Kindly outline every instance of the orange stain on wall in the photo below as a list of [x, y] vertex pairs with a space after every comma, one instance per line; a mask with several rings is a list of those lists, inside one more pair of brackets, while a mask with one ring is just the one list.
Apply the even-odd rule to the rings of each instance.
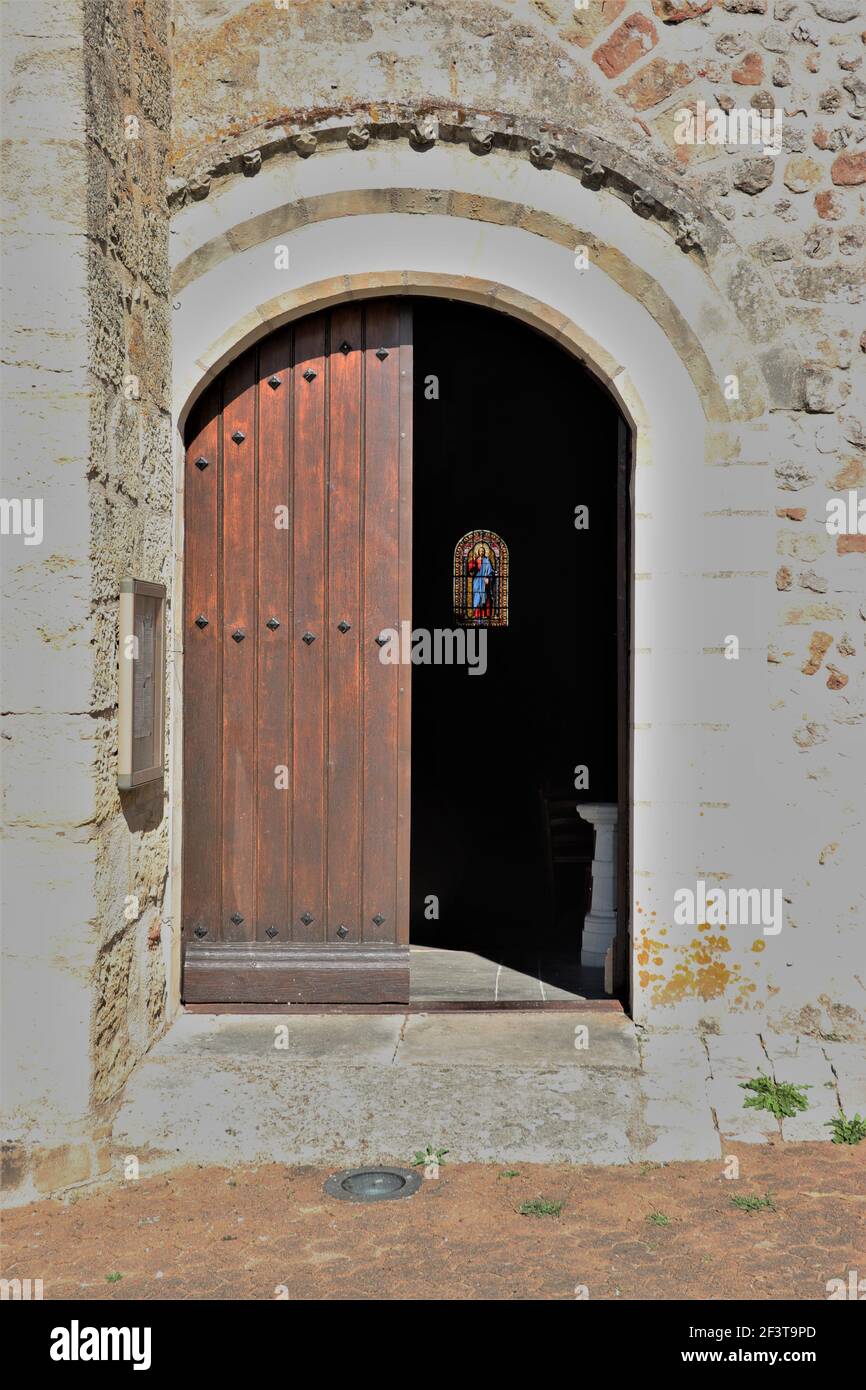
[[[660, 938], [667, 933], [667, 928], [658, 928], [658, 936], [652, 935], [649, 926], [641, 926], [638, 932], [636, 955], [640, 988], [651, 991], [652, 1003], [659, 1005], [675, 1004], [687, 998], [699, 998], [704, 1001], [715, 999], [729, 992], [734, 993], [733, 1006], [746, 1006], [756, 988], [755, 984], [743, 978], [741, 965], [723, 959], [732, 950], [730, 939], [724, 934], [712, 933], [707, 923], [701, 923], [696, 930], [707, 935], [696, 936], [683, 946], [674, 946]], [[674, 951], [679, 957], [669, 974], [664, 970], [665, 954]], [[649, 969], [650, 964], [661, 969], [654, 971]], [[752, 949], [758, 950], [757, 942]]]

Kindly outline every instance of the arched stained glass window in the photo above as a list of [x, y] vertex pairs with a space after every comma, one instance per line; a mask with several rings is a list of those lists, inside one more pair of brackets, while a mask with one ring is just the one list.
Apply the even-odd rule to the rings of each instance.
[[485, 627], [508, 626], [508, 612], [509, 554], [507, 546], [500, 536], [491, 531], [478, 529], [468, 532], [458, 541], [454, 552], [453, 575], [453, 602], [455, 618], [459, 625], [469, 627]]

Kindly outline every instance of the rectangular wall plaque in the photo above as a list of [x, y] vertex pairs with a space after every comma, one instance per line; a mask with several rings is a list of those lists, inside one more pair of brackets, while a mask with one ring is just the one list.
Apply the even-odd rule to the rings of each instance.
[[126, 790], [163, 777], [164, 763], [165, 619], [166, 586], [140, 580], [124, 579], [120, 585], [119, 623], [119, 689], [118, 788]]

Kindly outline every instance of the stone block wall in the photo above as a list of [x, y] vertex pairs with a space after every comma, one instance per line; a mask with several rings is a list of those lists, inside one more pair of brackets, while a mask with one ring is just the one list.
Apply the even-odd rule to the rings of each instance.
[[168, 297], [166, 167], [170, 114], [169, 13], [160, 0], [61, 0], [56, 4], [12, 0], [3, 7], [4, 89], [4, 400], [3, 497], [41, 499], [44, 535], [31, 545], [23, 535], [3, 535], [4, 992], [3, 1025], [4, 1183], [20, 1195], [42, 1193], [91, 1178], [107, 1167], [111, 1109], [127, 1076], [163, 1024], [165, 1006], [165, 948], [161, 930], [168, 862], [167, 791], [163, 784], [120, 795], [116, 787], [118, 594], [123, 575], [171, 583], [170, 306]]

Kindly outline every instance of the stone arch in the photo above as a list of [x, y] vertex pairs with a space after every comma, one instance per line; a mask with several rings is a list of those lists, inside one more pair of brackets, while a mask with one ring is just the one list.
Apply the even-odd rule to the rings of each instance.
[[[767, 472], [737, 475], [738, 507], [730, 507], [725, 465], [741, 453], [773, 462], [769, 411], [783, 407], [798, 383], [799, 359], [768, 338], [777, 325], [772, 297], [759, 298], [765, 315], [756, 319], [753, 291], [726, 295], [717, 282], [737, 284], [744, 273], [741, 253], [707, 223], [695, 243], [685, 234], [687, 209], [664, 209], [648, 191], [642, 204], [619, 174], [602, 192], [584, 152], [560, 168], [535, 135], [536, 154], [498, 145], [492, 158], [478, 157], [468, 138], [417, 149], [418, 139], [353, 148], [347, 137], [277, 152], [250, 177], [230, 167], [207, 187], [207, 197], [180, 197], [174, 223], [174, 411], [179, 427], [197, 393], [233, 356], [280, 324], [348, 297], [406, 293], [460, 297], [514, 315], [553, 337], [609, 388], [631, 424], [634, 437], [632, 922], [667, 908], [684, 873], [708, 872], [757, 883], [747, 817], [738, 817], [738, 795], [753, 804], [764, 785], [751, 773], [736, 792], [715, 795], [695, 749], [695, 730], [724, 727], [713, 720], [707, 663], [716, 629], [753, 634], [764, 570], [740, 568], [739, 494], [747, 494], [755, 516], [769, 515]], [[643, 1018], [681, 964], [688, 943], [671, 941], [653, 955], [661, 969], [635, 972], [634, 1014]], [[765, 711], [766, 633], [756, 633], [740, 665], [738, 695], [761, 720]], [[674, 857], [667, 830], [682, 799], [715, 808], [684, 852], [688, 870]], [[728, 1008], [749, 964], [723, 962], [718, 971], [720, 1009]], [[692, 1005], [705, 1016], [712, 1008], [674, 983], [670, 995], [682, 1020]], [[723, 733], [716, 734], [712, 775], [724, 778], [732, 757]], [[179, 806], [179, 704], [175, 700], [173, 804]], [[173, 817], [173, 903], [179, 903], [179, 817]], [[728, 400], [723, 386], [728, 375], [739, 379], [739, 399]], [[276, 245], [289, 250], [289, 271], [275, 269]], [[587, 270], [576, 269], [575, 247], [589, 248]], [[177, 509], [177, 555], [183, 557], [181, 508]], [[719, 507], [707, 509], [708, 482], [719, 496]], [[684, 767], [674, 795], [669, 770]], [[720, 607], [718, 580], [732, 578]], [[182, 654], [176, 650], [175, 687], [178, 691]], [[179, 612], [182, 561], [173, 600]]]
[[[709, 418], [754, 418], [764, 410], [801, 407], [806, 370], [795, 345], [789, 341], [787, 320], [775, 287], [741, 250], [728, 229], [670, 176], [597, 135], [567, 130], [540, 130], [537, 124], [482, 111], [429, 110], [422, 116], [405, 107], [377, 108], [374, 121], [365, 110], [320, 113], [315, 124], [270, 124], [224, 139], [172, 182], [175, 250], [173, 285], [178, 295], [227, 258], [309, 224], [362, 214], [437, 213], [521, 228], [565, 247], [585, 246], [592, 263], [639, 298], [662, 326], [700, 382]], [[732, 373], [742, 382], [740, 404], [733, 410], [712, 392]]]

